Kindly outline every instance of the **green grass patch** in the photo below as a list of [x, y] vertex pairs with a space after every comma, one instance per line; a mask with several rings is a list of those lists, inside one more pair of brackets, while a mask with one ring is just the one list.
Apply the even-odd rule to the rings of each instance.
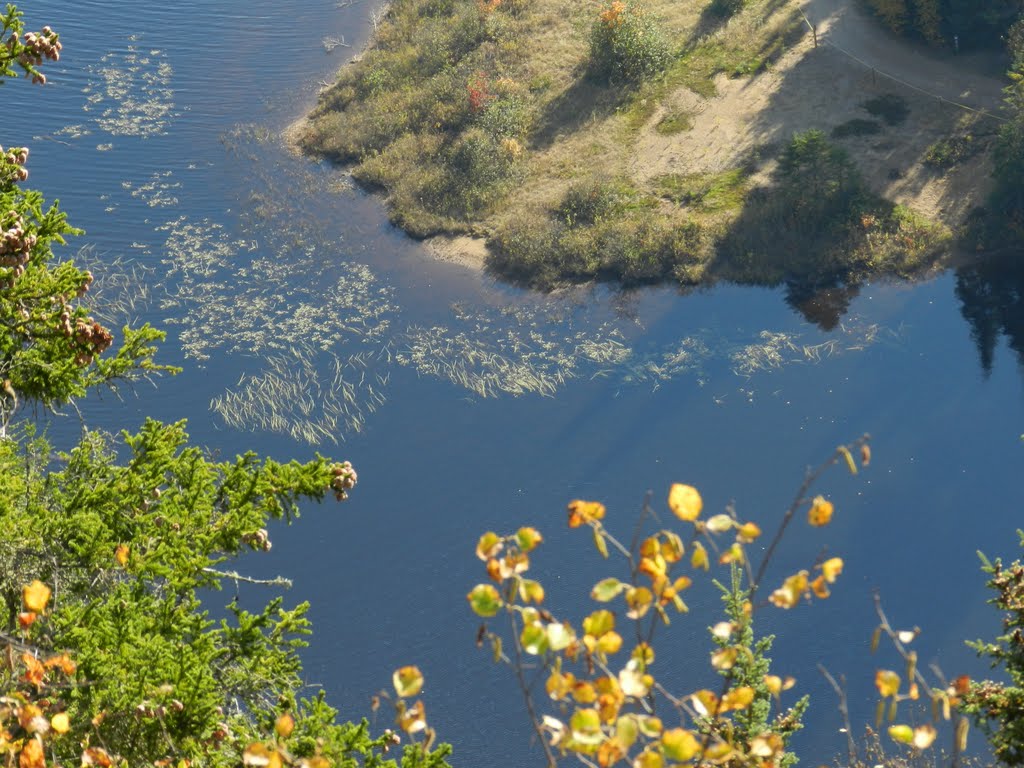
[[685, 175], [671, 174], [662, 176], [655, 180], [655, 188], [658, 194], [664, 198], [697, 211], [707, 213], [741, 209], [749, 189], [749, 178], [744, 169], [733, 169], [717, 174], [695, 174]]
[[674, 110], [665, 114], [658, 122], [655, 126], [655, 131], [661, 135], [672, 135], [688, 131], [692, 129], [694, 124], [693, 116], [686, 112]]
[[976, 137], [970, 133], [951, 136], [936, 142], [929, 146], [924, 155], [923, 160], [924, 164], [929, 167], [942, 170], [949, 169], [967, 160], [983, 151], [990, 142], [990, 137]]

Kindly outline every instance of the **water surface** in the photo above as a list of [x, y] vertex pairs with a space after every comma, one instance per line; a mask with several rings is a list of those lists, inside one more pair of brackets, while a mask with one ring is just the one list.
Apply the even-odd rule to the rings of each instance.
[[[151, 321], [170, 331], [160, 358], [186, 367], [183, 375], [85, 406], [87, 420], [106, 429], [135, 428], [144, 416], [189, 420], [192, 438], [227, 456], [251, 448], [282, 458], [327, 453], [354, 461], [361, 479], [351, 503], [310, 509], [297, 527], [272, 531], [273, 552], [242, 564], [256, 575], [280, 573], [294, 578], [293, 600], [310, 599], [318, 634], [305, 655], [310, 681], [324, 685], [345, 717], [359, 718], [399, 664], [416, 663], [425, 671], [428, 716], [460, 766], [541, 764], [511, 676], [474, 647], [476, 624], [462, 597], [484, 574], [472, 551], [480, 532], [534, 524], [547, 538], [535, 562], [553, 610], [577, 618], [590, 609], [584, 595], [608, 571], [583, 534], [565, 530], [563, 505], [575, 496], [605, 501], [613, 527], [627, 535], [647, 488], [660, 500], [673, 480], [697, 484], [714, 511], [730, 503], [767, 527], [786, 508], [806, 466], [862, 432], [874, 434], [875, 462], [857, 479], [834, 473], [823, 488], [837, 504], [835, 523], [823, 532], [799, 527], [779, 558], [773, 579], [809, 564], [827, 545], [848, 567], [829, 601], [783, 614], [765, 610], [763, 628], [778, 633], [776, 664], [815, 699], [797, 750], [813, 764], [844, 749], [834, 698], [813, 667], [819, 661], [849, 678], [853, 722], [866, 722], [873, 713], [873, 669], [897, 662], [868, 656], [872, 589], [880, 587], [894, 623], [923, 628], [918, 653], [950, 674], [984, 673], [961, 640], [996, 632], [974, 551], [1016, 556], [1022, 456], [1020, 277], [1001, 264], [976, 266], [923, 285], [866, 285], [829, 331], [808, 323], [774, 290], [726, 287], [684, 296], [667, 287], [623, 295], [598, 286], [546, 297], [526, 294], [460, 267], [435, 261], [388, 224], [380, 202], [351, 188], [342, 172], [288, 154], [279, 133], [313, 104], [318, 86], [366, 39], [371, 2], [253, 0], [63, 3], [50, 0], [25, 6], [31, 26], [54, 24], [66, 50], [46, 89], [4, 85], [5, 109], [32, 115], [31, 122], [8, 121], [0, 143], [31, 146], [31, 182], [60, 201], [86, 233], [66, 254], [81, 246], [124, 316]], [[679, 619], [661, 640], [658, 665], [679, 692], [707, 685], [705, 628], [717, 598], [707, 589], [692, 595], [693, 617]], [[55, 429], [74, 431], [70, 416]]]

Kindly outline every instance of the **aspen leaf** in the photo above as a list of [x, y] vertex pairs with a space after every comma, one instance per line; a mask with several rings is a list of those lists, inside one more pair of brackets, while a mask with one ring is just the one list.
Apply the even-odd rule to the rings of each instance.
[[547, 625], [546, 630], [549, 645], [552, 650], [557, 651], [563, 650], [573, 643], [577, 637], [569, 624], [554, 622]]
[[615, 619], [614, 614], [607, 610], [599, 610], [593, 612], [583, 620], [583, 629], [586, 634], [597, 638], [614, 629], [615, 623]]
[[122, 567], [126, 566], [129, 559], [130, 550], [128, 546], [124, 544], [119, 544], [115, 550], [115, 561]]
[[889, 727], [888, 732], [890, 738], [899, 743], [908, 744], [912, 744], [914, 737], [914, 733], [912, 728], [908, 725], [894, 725]]
[[424, 703], [419, 699], [414, 705], [404, 710], [399, 712], [396, 722], [402, 729], [411, 735], [423, 730], [427, 727]]
[[874, 629], [871, 637], [870, 648], [871, 653], [875, 653], [877, 651], [880, 640], [882, 629], [881, 624]]
[[26, 630], [34, 623], [38, 616], [35, 612], [27, 611], [18, 614], [18, 623], [21, 629]]
[[547, 634], [545, 628], [539, 624], [531, 624], [524, 627], [521, 633], [520, 641], [524, 651], [532, 655], [541, 655], [547, 650], [548, 646]]
[[685, 552], [685, 547], [680, 536], [672, 531], [665, 530], [660, 533], [664, 538], [660, 544], [660, 553], [666, 562], [671, 563], [675, 563], [682, 559]]
[[779, 676], [773, 675], [765, 675], [763, 679], [765, 686], [771, 695], [778, 697], [782, 690], [782, 680]]
[[808, 512], [808, 521], [811, 526], [820, 527], [828, 524], [833, 516], [834, 508], [832, 503], [828, 501], [822, 496], [818, 495], [813, 499], [811, 507]]
[[733, 542], [720, 556], [718, 560], [719, 564], [727, 564], [735, 562], [735, 563], [742, 564], [744, 560], [744, 555], [742, 547], [738, 542]]
[[759, 526], [752, 522], [747, 522], [737, 528], [737, 539], [743, 543], [751, 543], [759, 537], [762, 532]]
[[617, 653], [621, 648], [623, 641], [621, 636], [617, 632], [611, 631], [601, 636], [598, 640], [597, 646], [600, 651], [606, 654], [611, 655]]
[[638, 738], [640, 733], [637, 715], [625, 715], [618, 718], [616, 722], [616, 737], [625, 749], [631, 748]]
[[917, 636], [918, 630], [914, 630], [903, 630], [897, 632], [897, 637], [902, 644], [910, 644]]
[[655, 751], [651, 749], [647, 749], [639, 754], [633, 761], [632, 768], [664, 768], [664, 759], [660, 752]]
[[769, 598], [770, 602], [783, 609], [789, 609], [795, 607], [808, 588], [808, 573], [805, 569], [785, 579], [781, 588], [775, 590]]
[[722, 648], [715, 651], [711, 654], [711, 664], [717, 670], [730, 670], [735, 664], [738, 653], [736, 648], [730, 647], [728, 648]]
[[577, 703], [584, 704], [590, 704], [597, 701], [598, 695], [594, 686], [591, 682], [585, 681], [575, 682], [571, 690], [573, 698]]
[[691, 704], [700, 716], [705, 717], [709, 716], [718, 709], [718, 697], [711, 691], [707, 689], [701, 689], [690, 696]]
[[609, 555], [607, 544], [600, 530], [595, 527], [593, 531], [593, 536], [595, 547], [602, 556], [607, 559]]
[[831, 593], [827, 586], [826, 581], [823, 575], [820, 575], [810, 582], [810, 587], [813, 593], [817, 598], [822, 599], [828, 598]]
[[956, 726], [955, 737], [958, 749], [961, 752], [965, 752], [967, 748], [967, 740], [969, 729], [969, 720], [965, 717], [961, 717], [958, 721]]
[[591, 598], [596, 601], [601, 602], [609, 602], [629, 586], [627, 584], [615, 578], [607, 578], [597, 583], [593, 588], [591, 592]]
[[52, 716], [50, 724], [55, 733], [62, 734], [67, 733], [70, 728], [69, 716], [65, 712], [60, 712]]
[[618, 678], [620, 687], [624, 695], [630, 697], [641, 698], [645, 696], [649, 693], [652, 680], [650, 676], [643, 673], [638, 670], [632, 661], [626, 667], [619, 672]]
[[618, 737], [604, 740], [600, 745], [597, 752], [597, 761], [600, 768], [607, 768], [625, 757], [626, 751]]
[[710, 564], [707, 552], [701, 542], [694, 542], [694, 547], [690, 562], [692, 567], [696, 569], [699, 568], [706, 571], [709, 570]]
[[733, 519], [727, 514], [718, 514], [709, 518], [705, 523], [707, 530], [713, 533], [723, 533], [732, 529], [734, 525]]
[[424, 677], [418, 667], [414, 666], [404, 666], [394, 671], [392, 679], [393, 685], [397, 695], [403, 698], [417, 695], [421, 690], [424, 683]]
[[626, 592], [625, 599], [629, 609], [626, 614], [629, 619], [638, 619], [645, 615], [652, 605], [654, 600], [653, 595], [650, 590], [645, 587], [637, 587], [639, 588], [627, 587]]
[[734, 630], [735, 626], [732, 622], [723, 621], [716, 624], [711, 630], [712, 635], [719, 640], [726, 641], [730, 638]]
[[700, 494], [694, 487], [678, 483], [671, 485], [668, 497], [668, 505], [670, 509], [679, 519], [692, 522], [698, 518], [702, 510], [703, 504]]
[[739, 710], [743, 710], [750, 706], [753, 701], [755, 693], [753, 688], [748, 686], [741, 686], [727, 692], [723, 697], [722, 702], [722, 711]]
[[827, 559], [821, 566], [822, 575], [827, 583], [834, 583], [838, 577], [842, 572], [844, 564], [842, 559], [838, 557]]
[[45, 584], [38, 580], [34, 580], [33, 582], [23, 587], [23, 600], [26, 610], [35, 613], [43, 613], [50, 598], [51, 592], [50, 588]]
[[519, 590], [520, 598], [526, 603], [532, 602], [538, 604], [543, 602], [545, 594], [543, 586], [538, 581], [527, 579], [521, 579], [519, 585]]
[[914, 729], [912, 742], [914, 747], [921, 750], [928, 749], [936, 739], [937, 733], [936, 729], [930, 724], [925, 724]]
[[662, 721], [658, 717], [652, 716], [646, 716], [640, 715], [638, 718], [638, 723], [641, 733], [648, 738], [654, 738], [660, 735], [663, 729]]
[[530, 552], [543, 541], [543, 537], [535, 528], [529, 527], [521, 527], [516, 534], [516, 542], [522, 552]]
[[889, 670], [876, 670], [875, 684], [882, 698], [894, 696], [898, 693], [901, 681], [900, 677], [896, 672]]
[[631, 653], [631, 657], [643, 668], [653, 663], [655, 659], [655, 654], [653, 649], [647, 642], [641, 642], [635, 647]]
[[45, 768], [45, 760], [44, 751], [41, 742], [34, 738], [27, 740], [21, 750], [18, 764], [20, 768]]
[[675, 728], [664, 732], [661, 737], [661, 743], [666, 757], [677, 762], [685, 762], [690, 760], [700, 752], [700, 742], [692, 732], [681, 728]]
[[494, 532], [488, 531], [482, 535], [478, 541], [476, 548], [476, 554], [479, 559], [486, 562], [492, 558], [496, 557], [503, 547], [502, 539]]
[[858, 475], [858, 469], [851, 453], [845, 446], [841, 446], [837, 449], [844, 459], [849, 470], [852, 475]]
[[869, 445], [865, 443], [861, 447], [860, 451], [861, 455], [861, 463], [863, 467], [869, 467], [871, 460], [871, 449]]
[[478, 615], [485, 618], [495, 616], [502, 606], [503, 603], [497, 591], [492, 585], [486, 584], [479, 584], [468, 593], [467, 598], [471, 605], [472, 610]]
[[[292, 716], [287, 712], [282, 714], [276, 719], [274, 728], [277, 736], [283, 739], [287, 739], [293, 731], [295, 724]], [[402, 670], [399, 670], [394, 674], [398, 675]], [[422, 685], [422, 676], [420, 676], [420, 685]], [[407, 667], [404, 669], [410, 669]]]
[[[98, 766], [101, 768], [109, 768], [113, 765], [113, 761], [109, 754], [103, 749], [99, 747], [89, 747], [83, 751], [81, 758], [81, 766]], [[245, 763], [245, 756], [243, 753], [243, 764], [248, 765], [271, 765], [270, 761], [259, 763]], [[277, 765], [280, 766], [279, 760]]]
[[545, 685], [545, 689], [551, 699], [557, 701], [562, 700], [572, 692], [575, 681], [575, 676], [571, 673], [562, 673], [559, 668], [554, 668]]
[[593, 502], [581, 500], [573, 500], [568, 505], [569, 518], [568, 521], [569, 527], [574, 528], [593, 521], [603, 519], [606, 511], [604, 505], [599, 502]]
[[573, 714], [570, 720], [570, 727], [573, 740], [581, 744], [595, 746], [603, 740], [600, 715], [596, 709], [589, 708], [587, 709], [577, 709]]

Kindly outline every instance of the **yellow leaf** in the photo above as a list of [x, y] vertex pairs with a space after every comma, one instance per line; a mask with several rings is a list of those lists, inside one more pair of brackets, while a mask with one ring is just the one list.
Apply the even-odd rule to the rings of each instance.
[[626, 756], [626, 749], [618, 738], [611, 738], [602, 742], [597, 753], [597, 761], [600, 768], [607, 768], [622, 759]]
[[718, 711], [718, 697], [711, 691], [707, 689], [701, 689], [690, 696], [691, 704], [700, 716], [705, 717], [710, 716]]
[[743, 710], [750, 706], [754, 698], [755, 693], [753, 688], [748, 686], [741, 686], [727, 692], [723, 697], [722, 702], [722, 711], [739, 710]]
[[489, 531], [482, 535], [478, 541], [476, 548], [476, 554], [479, 559], [485, 562], [494, 557], [500, 552], [503, 547], [503, 541], [496, 533]]
[[606, 542], [600, 530], [596, 526], [593, 531], [594, 544], [598, 551], [604, 558], [608, 558], [609, 554]]
[[396, 670], [393, 674], [393, 684], [396, 692], [399, 697], [407, 697], [414, 696], [420, 692], [424, 683], [424, 678], [420, 670], [415, 666], [405, 666]]
[[418, 700], [413, 706], [399, 712], [396, 722], [401, 728], [411, 735], [426, 729], [427, 725], [425, 714], [425, 708], [422, 701]]
[[544, 541], [539, 531], [532, 527], [521, 527], [516, 534], [516, 540], [519, 547], [523, 552], [527, 552], [531, 551]]
[[707, 530], [713, 533], [723, 533], [732, 529], [735, 523], [731, 517], [727, 514], [719, 514], [711, 517], [705, 523]]
[[50, 599], [51, 591], [47, 585], [38, 580], [34, 580], [33, 582], [23, 587], [23, 600], [26, 610], [37, 613], [43, 613]]
[[63, 712], [61, 712], [54, 715], [51, 719], [51, 726], [54, 731], [59, 734], [67, 733], [70, 728], [70, 723], [68, 715]]
[[768, 599], [775, 605], [784, 609], [794, 608], [808, 589], [808, 573], [805, 569], [787, 578], [781, 588], [775, 590]]
[[898, 693], [901, 682], [901, 678], [896, 672], [889, 670], [876, 670], [875, 683], [880, 695], [884, 698], [894, 696]]
[[598, 641], [598, 649], [602, 652], [609, 655], [617, 653], [620, 649], [623, 641], [620, 635], [616, 632], [610, 631], [601, 636]]
[[595, 746], [605, 739], [602, 732], [600, 715], [596, 709], [576, 709], [570, 720], [570, 726], [573, 740], [584, 745]]
[[779, 676], [771, 675], [765, 675], [763, 679], [765, 685], [771, 695], [778, 697], [782, 689], [782, 681]]
[[681, 728], [675, 728], [662, 733], [661, 742], [666, 756], [671, 760], [678, 762], [685, 762], [690, 760], [700, 752], [700, 742], [692, 732]]
[[640, 753], [633, 761], [632, 768], [664, 768], [664, 759], [660, 752], [649, 749]]
[[486, 584], [479, 584], [466, 596], [471, 605], [472, 610], [478, 615], [486, 618], [496, 615], [503, 603], [497, 591], [492, 585]]
[[666, 562], [673, 563], [678, 562], [683, 556], [685, 552], [685, 548], [681, 538], [678, 534], [667, 530], [661, 532], [665, 539], [660, 545], [660, 553]]
[[844, 563], [842, 559], [838, 557], [827, 559], [821, 566], [822, 574], [826, 582], [830, 583], [834, 583], [839, 575], [842, 573]]
[[539, 604], [543, 602], [545, 595], [544, 587], [538, 581], [526, 579], [522, 579], [519, 584], [519, 593], [522, 600], [526, 603], [533, 602]]
[[44, 751], [41, 742], [34, 738], [27, 741], [22, 748], [19, 758], [19, 768], [45, 768], [45, 760]]
[[115, 549], [115, 559], [118, 564], [123, 567], [128, 563], [130, 551], [128, 545], [122, 544]]
[[281, 739], [287, 739], [293, 731], [295, 725], [294, 720], [289, 713], [284, 713], [275, 720], [275, 732]]
[[761, 535], [761, 529], [754, 522], [747, 522], [740, 526], [737, 531], [737, 537], [740, 542], [745, 543], [751, 543]]
[[639, 588], [628, 587], [626, 590], [625, 599], [629, 609], [626, 614], [628, 618], [637, 619], [645, 615], [653, 603], [653, 595], [650, 590], [645, 587], [637, 587]]
[[574, 684], [571, 691], [574, 700], [582, 704], [590, 704], [596, 701], [598, 697], [597, 692], [592, 683], [585, 681], [581, 681]]
[[703, 503], [699, 492], [692, 486], [677, 483], [672, 485], [668, 497], [668, 506], [675, 515], [682, 520], [691, 522], [696, 520], [702, 511]]
[[710, 564], [706, 549], [704, 547], [701, 542], [694, 542], [694, 549], [691, 558], [691, 566], [694, 568], [700, 568], [706, 571], [709, 570]]
[[834, 509], [833, 504], [820, 495], [813, 499], [811, 508], [808, 513], [808, 521], [810, 525], [817, 527], [823, 526], [828, 524], [832, 517]]
[[844, 446], [840, 446], [838, 450], [843, 457], [851, 474], [856, 475], [858, 471], [856, 464], [849, 450]]
[[711, 654], [711, 663], [714, 668], [718, 670], [728, 670], [734, 667], [738, 652], [736, 648], [729, 647], [716, 650]]
[[961, 753], [966, 751], [967, 747], [967, 740], [969, 728], [969, 720], [965, 717], [961, 717], [958, 721], [956, 727], [955, 736], [958, 749]]
[[815, 596], [821, 599], [829, 598], [830, 593], [823, 575], [820, 575], [810, 582], [810, 587]]
[[568, 505], [569, 519], [568, 521], [569, 527], [574, 528], [593, 521], [603, 519], [606, 511], [604, 505], [599, 502], [593, 502], [581, 500], [573, 500]]
[[861, 446], [861, 462], [864, 467], [868, 467], [870, 463], [871, 459], [871, 450], [869, 444], [865, 444]]
[[912, 744], [914, 737], [913, 729], [908, 725], [894, 725], [889, 727], [888, 733], [891, 738], [899, 743]]

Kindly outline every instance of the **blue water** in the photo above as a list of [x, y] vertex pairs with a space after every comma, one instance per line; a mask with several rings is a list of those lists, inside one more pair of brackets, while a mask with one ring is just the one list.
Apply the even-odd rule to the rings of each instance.
[[[11, 82], [2, 88], [6, 121], [0, 144], [31, 146], [31, 183], [59, 200], [87, 234], [72, 244], [119, 295], [110, 274], [128, 279], [123, 316], [152, 321], [170, 332], [160, 359], [186, 367], [182, 375], [82, 405], [88, 422], [110, 429], [135, 428], [144, 416], [189, 420], [192, 438], [227, 456], [251, 448], [281, 458], [329, 454], [354, 461], [361, 481], [348, 504], [309, 509], [296, 527], [272, 530], [273, 551], [241, 564], [254, 575], [283, 574], [295, 580], [292, 600], [310, 599], [317, 633], [305, 656], [309, 680], [324, 686], [345, 717], [360, 718], [397, 665], [417, 663], [425, 673], [427, 715], [443, 740], [454, 742], [456, 766], [541, 764], [512, 676], [473, 646], [476, 626], [463, 595], [485, 575], [472, 550], [479, 533], [535, 524], [547, 538], [535, 561], [553, 611], [576, 619], [591, 609], [583, 598], [597, 579], [614, 572], [596, 556], [586, 534], [565, 529], [564, 506], [571, 497], [602, 499], [609, 507], [609, 527], [628, 537], [646, 489], [659, 501], [674, 480], [696, 484], [713, 511], [729, 503], [770, 529], [810, 465], [865, 431], [874, 435], [874, 463], [857, 479], [837, 470], [821, 486], [837, 504], [835, 522], [823, 531], [796, 526], [768, 580], [812, 563], [824, 547], [846, 559], [846, 570], [829, 601], [784, 613], [766, 609], [760, 627], [778, 634], [775, 661], [814, 701], [796, 749], [813, 764], [845, 750], [834, 697], [814, 668], [817, 661], [848, 678], [854, 724], [873, 717], [875, 667], [897, 665], [894, 656], [869, 657], [873, 589], [879, 588], [894, 624], [923, 628], [917, 652], [949, 675], [984, 672], [961, 640], [996, 633], [974, 550], [1015, 557], [1024, 454], [1020, 362], [1006, 340], [1015, 336], [1020, 279], [997, 271], [966, 293], [982, 336], [995, 342], [986, 373], [950, 273], [922, 285], [866, 285], [836, 329], [824, 332], [802, 320], [774, 290], [728, 287], [682, 296], [667, 288], [620, 295], [601, 287], [538, 298], [501, 285], [471, 270], [434, 260], [389, 225], [379, 201], [346, 187], [345, 174], [287, 153], [277, 136], [315, 103], [317, 88], [366, 38], [372, 4], [255, 0], [26, 4], [30, 25], [54, 24], [66, 50], [45, 90]], [[706, 634], [716, 596], [700, 589], [689, 598], [693, 611], [660, 636], [658, 667], [677, 692], [708, 685]], [[252, 382], [289, 382], [317, 395], [300, 408], [283, 389], [276, 401], [259, 401]], [[232, 420], [211, 407], [233, 395], [245, 400], [248, 415]], [[78, 417], [68, 415], [54, 427], [72, 434]], [[325, 52], [325, 37], [348, 43]]]

